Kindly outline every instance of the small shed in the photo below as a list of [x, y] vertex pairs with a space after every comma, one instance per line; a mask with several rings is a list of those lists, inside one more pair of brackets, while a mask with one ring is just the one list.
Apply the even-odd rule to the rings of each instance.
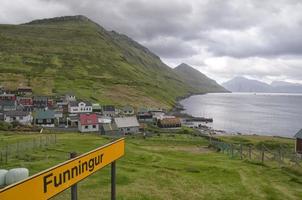
[[302, 154], [302, 128], [299, 132], [298, 131], [294, 137], [296, 138], [295, 149], [296, 153]]

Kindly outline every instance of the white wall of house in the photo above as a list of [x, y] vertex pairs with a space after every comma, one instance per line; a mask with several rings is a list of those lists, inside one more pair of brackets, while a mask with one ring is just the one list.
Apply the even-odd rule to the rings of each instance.
[[68, 110], [69, 113], [91, 113], [92, 111], [92, 106], [85, 105], [87, 104], [83, 102], [80, 102], [77, 106], [73, 106], [69, 105]]
[[99, 130], [99, 124], [93, 125], [81, 125], [79, 122], [78, 128], [80, 132], [98, 132]]
[[19, 116], [13, 117], [9, 116], [5, 116], [4, 121], [10, 123], [15, 122], [13, 121], [17, 121], [22, 124], [27, 125], [31, 124], [33, 119], [31, 115], [26, 115], [28, 116]]

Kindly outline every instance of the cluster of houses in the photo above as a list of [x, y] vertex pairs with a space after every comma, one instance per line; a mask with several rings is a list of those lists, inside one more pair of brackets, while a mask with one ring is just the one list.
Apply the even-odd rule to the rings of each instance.
[[101, 105], [99, 104], [77, 99], [75, 95], [70, 93], [58, 97], [40, 96], [34, 96], [30, 87], [20, 87], [15, 91], [6, 91], [0, 86], [0, 120], [10, 123], [15, 122], [24, 125], [32, 125], [44, 127], [77, 130], [81, 132], [99, 132], [102, 134], [122, 134], [124, 135], [137, 133], [143, 129], [147, 123], [150, 123], [156, 125], [161, 128], [179, 128], [182, 124], [179, 118], [172, 116], [167, 116], [165, 112], [161, 109], [153, 109], [141, 108], [136, 111], [132, 106], [125, 106], [119, 109], [112, 105]]

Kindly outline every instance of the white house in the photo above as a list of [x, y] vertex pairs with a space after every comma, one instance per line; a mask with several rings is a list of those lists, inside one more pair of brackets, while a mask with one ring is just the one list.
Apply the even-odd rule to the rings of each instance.
[[68, 94], [65, 94], [64, 98], [66, 102], [76, 101], [76, 96], [75, 95], [71, 93], [66, 93]]
[[136, 117], [120, 117], [118, 118], [114, 118], [114, 120], [118, 128], [121, 133], [122, 134], [126, 135], [127, 134], [138, 133], [139, 131], [139, 126], [140, 126]]
[[92, 104], [90, 102], [84, 101], [71, 101], [68, 106], [68, 112], [71, 113], [77, 114], [78, 113], [91, 113], [92, 111]]
[[33, 119], [30, 113], [30, 112], [23, 111], [19, 111], [15, 110], [17, 111], [9, 111], [4, 113], [4, 121], [10, 123], [11, 123], [15, 121], [25, 125], [29, 125], [31, 124]]

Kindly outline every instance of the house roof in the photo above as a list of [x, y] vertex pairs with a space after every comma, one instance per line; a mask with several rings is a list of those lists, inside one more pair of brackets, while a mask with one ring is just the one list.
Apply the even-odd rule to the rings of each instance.
[[92, 104], [92, 108], [94, 109], [98, 109], [101, 110], [103, 108], [99, 105], [101, 104]]
[[113, 123], [114, 124], [104, 124], [102, 125], [103, 129], [105, 132], [108, 131], [118, 131], [118, 129], [117, 125]]
[[86, 101], [71, 101], [70, 104], [70, 106], [74, 106], [72, 107], [78, 106], [81, 102], [82, 104], [82, 102], [86, 104], [86, 106], [92, 106], [92, 104], [90, 102]]
[[36, 113], [36, 119], [51, 119], [55, 118], [55, 112], [52, 110], [38, 110]]
[[96, 114], [81, 114], [80, 117], [80, 124], [83, 125], [93, 125], [98, 124], [98, 119]]
[[2, 100], [1, 102], [0, 100], [0, 105], [3, 106], [9, 106], [13, 107], [16, 106], [16, 102], [11, 100]]
[[302, 139], [302, 129], [296, 133], [294, 137], [297, 138]]
[[48, 99], [48, 97], [46, 96], [35, 96], [34, 95], [33, 100], [40, 100], [47, 101]]
[[163, 118], [165, 119], [161, 119], [160, 122], [162, 125], [168, 125], [173, 124], [171, 125], [176, 124], [180, 124], [181, 122], [179, 118]]
[[118, 117], [120, 118], [116, 118], [114, 119], [116, 124], [118, 128], [136, 127], [139, 127], [139, 124], [136, 117]]
[[23, 90], [32, 91], [32, 88], [30, 87], [25, 86], [23, 87], [18, 87], [17, 90]]
[[19, 116], [28, 116], [29, 114], [29, 112], [23, 111], [19, 111], [15, 110], [17, 111], [8, 111], [3, 114], [6, 116], [14, 117]]
[[150, 111], [146, 108], [139, 108], [138, 113], [146, 113]]
[[123, 112], [133, 112], [134, 111], [133, 107], [132, 107], [128, 105], [126, 107], [125, 105], [122, 109]]
[[115, 106], [111, 105], [104, 105], [103, 107], [102, 105], [102, 110], [105, 111], [114, 111], [115, 113]]

